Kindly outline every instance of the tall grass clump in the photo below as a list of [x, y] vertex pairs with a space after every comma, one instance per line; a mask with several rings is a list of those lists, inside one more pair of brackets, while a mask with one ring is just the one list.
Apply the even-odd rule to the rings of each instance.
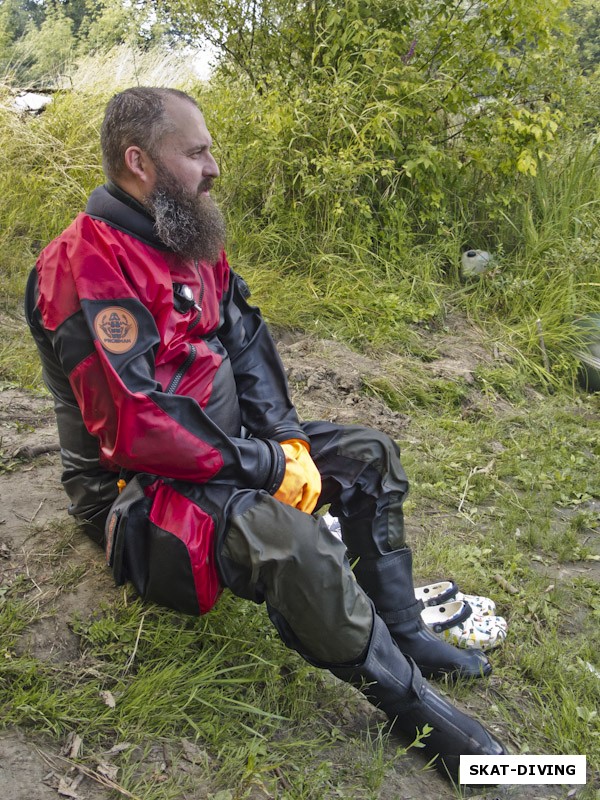
[[[577, 320], [600, 309], [600, 262], [598, 258], [600, 209], [600, 150], [597, 142], [583, 141], [557, 152], [551, 160], [540, 162], [537, 174], [529, 179], [523, 189], [519, 204], [512, 209], [512, 213], [501, 212], [495, 243], [499, 253], [495, 269], [469, 287], [463, 296], [465, 307], [470, 315], [481, 323], [485, 320], [490, 333], [502, 341], [508, 352], [544, 381], [559, 383], [566, 377], [572, 378], [576, 363], [572, 356], [581, 343]], [[544, 364], [542, 346], [549, 360]], [[503, 242], [510, 243], [510, 249], [503, 248]]]
[[69, 93], [58, 94], [44, 113], [36, 118], [19, 116], [11, 106], [11, 96], [6, 92], [0, 98], [0, 216], [2, 220], [0, 231], [0, 244], [3, 254], [3, 303], [11, 305], [22, 295], [24, 278], [41, 248], [73, 219], [84, 207], [88, 193], [100, 178], [98, 134], [99, 97], [90, 96], [73, 96]]
[[195, 53], [182, 47], [174, 46], [166, 48], [159, 44], [143, 49], [123, 43], [114, 47], [83, 56], [73, 66], [70, 78], [71, 85], [78, 92], [109, 97], [115, 92], [134, 85], [161, 86], [171, 86], [190, 92], [199, 81], [193, 65]]
[[[394, 342], [400, 344], [410, 338], [409, 324], [433, 318], [440, 312], [444, 269], [428, 254], [419, 254], [420, 266], [414, 269], [414, 239], [399, 192], [395, 201], [391, 163], [377, 158], [378, 139], [390, 133], [385, 109], [378, 102], [358, 113], [364, 84], [355, 68], [340, 78], [333, 77], [333, 91], [324, 97], [321, 85], [306, 94], [300, 90], [290, 99], [288, 87], [271, 88], [265, 95], [243, 80], [234, 84], [228, 79], [216, 79], [198, 94], [214, 137], [222, 173], [220, 196], [230, 220], [230, 248], [236, 264], [254, 287], [261, 286], [260, 302], [272, 321], [345, 338], [359, 344]], [[379, 183], [388, 200], [379, 199], [375, 208], [374, 191]]]

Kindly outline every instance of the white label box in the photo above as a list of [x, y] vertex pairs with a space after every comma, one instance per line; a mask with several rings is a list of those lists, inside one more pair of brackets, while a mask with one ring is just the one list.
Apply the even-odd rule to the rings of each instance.
[[472, 785], [495, 784], [550, 784], [569, 785], [586, 783], [586, 755], [516, 755], [494, 756], [474, 756], [460, 755], [459, 783]]

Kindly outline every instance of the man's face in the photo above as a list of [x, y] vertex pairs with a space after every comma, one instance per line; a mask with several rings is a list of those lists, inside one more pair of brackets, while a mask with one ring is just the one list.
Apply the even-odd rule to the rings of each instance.
[[181, 256], [214, 263], [223, 249], [225, 238], [225, 226], [223, 216], [209, 194], [212, 184], [220, 172], [210, 150], [212, 142], [201, 113], [191, 102], [178, 98], [169, 98], [165, 105], [165, 111], [174, 128], [162, 138], [159, 148], [153, 156], [155, 174], [153, 185], [144, 203], [154, 217], [156, 230], [162, 241]]

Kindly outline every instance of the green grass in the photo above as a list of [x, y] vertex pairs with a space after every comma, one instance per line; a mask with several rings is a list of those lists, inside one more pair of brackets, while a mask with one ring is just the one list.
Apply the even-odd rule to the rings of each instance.
[[564, 397], [539, 399], [467, 420], [447, 410], [443, 417], [413, 416], [410, 445], [405, 445], [405, 465], [414, 482], [406, 516], [421, 525], [421, 535], [416, 536], [417, 568], [424, 582], [445, 576], [455, 577], [466, 592], [481, 593], [496, 599], [498, 610], [509, 621], [509, 638], [493, 657], [495, 668], [494, 706], [515, 743], [526, 753], [586, 753], [591, 767], [600, 765], [600, 682], [587, 665], [599, 670], [600, 629], [598, 625], [600, 600], [600, 518], [598, 501], [600, 440], [598, 433], [599, 397], [589, 397], [568, 401]]
[[[421, 580], [455, 577], [464, 590], [493, 596], [510, 626], [509, 639], [492, 657], [496, 668], [492, 682], [474, 687], [447, 687], [447, 691], [501, 730], [513, 749], [539, 753], [587, 753], [590, 770], [600, 768], [600, 682], [589, 666], [600, 671], [600, 595], [598, 579], [599, 397], [582, 394], [575, 385], [577, 334], [572, 321], [579, 314], [598, 310], [598, 148], [583, 145], [565, 150], [523, 188], [521, 200], [486, 223], [488, 238], [476, 244], [498, 252], [498, 269], [479, 280], [461, 285], [458, 272], [461, 245], [477, 236], [477, 225], [464, 218], [446, 221], [437, 234], [424, 242], [413, 234], [399, 209], [396, 228], [378, 245], [368, 241], [358, 218], [314, 227], [300, 205], [288, 208], [284, 189], [267, 209], [235, 207], [237, 176], [225, 174], [219, 191], [233, 203], [230, 222], [231, 261], [253, 288], [253, 298], [273, 325], [346, 341], [356, 348], [379, 348], [382, 374], [367, 379], [362, 391], [411, 418], [401, 450], [413, 487], [406, 505], [408, 532]], [[333, 683], [280, 644], [263, 609], [226, 595], [213, 613], [199, 620], [140, 604], [128, 593], [115, 592], [114, 602], [68, 620], [77, 639], [78, 659], [55, 663], [27, 649], [27, 638], [52, 610], [36, 602], [34, 585], [25, 571], [14, 584], [0, 587], [0, 722], [61, 742], [76, 730], [86, 745], [80, 761], [92, 770], [103, 752], [118, 743], [130, 744], [116, 758], [119, 784], [143, 800], [179, 798], [192, 786], [219, 800], [243, 798], [261, 787], [283, 800], [377, 797], [403, 750], [375, 719], [347, 717], [356, 704], [349, 689]], [[0, 350], [0, 380], [40, 391], [40, 369], [20, 312], [25, 277], [41, 246], [69, 222], [99, 180], [97, 136], [103, 89], [84, 95], [66, 93], [41, 117], [28, 121], [0, 108], [0, 243], [4, 257], [0, 309], [4, 337]], [[498, 356], [475, 369], [472, 380], [429, 376], [422, 365], [439, 356], [430, 338], [441, 333], [448, 318], [463, 320], [466, 335], [476, 325], [483, 345]], [[30, 566], [47, 565], [46, 583], [59, 599], [74, 591], [90, 574], [73, 557], [74, 530], [69, 523], [53, 526], [54, 546]], [[225, 100], [206, 95], [207, 115], [231, 125], [242, 112], [229, 94]], [[269, 178], [232, 140], [218, 143], [230, 163], [247, 166], [252, 180]], [[147, 766], [157, 745], [169, 749], [174, 767], [157, 780]], [[180, 740], [198, 747], [198, 761], [190, 772]], [[0, 471], [23, 469], [0, 445]], [[99, 691], [110, 692], [117, 704], [108, 706]]]
[[[74, 618], [71, 626], [80, 639], [81, 657], [78, 662], [55, 666], [10, 649], [16, 638], [33, 621], [26, 606], [5, 600], [0, 607], [3, 624], [2, 643], [8, 645], [0, 666], [0, 695], [4, 725], [17, 725], [64, 740], [71, 730], [83, 739], [89, 758], [122, 742], [130, 743], [119, 762], [123, 785], [134, 794], [143, 790], [143, 798], [154, 796], [128, 765], [134, 747], [143, 748], [155, 740], [175, 747], [182, 738], [207, 753], [202, 776], [213, 791], [226, 787], [236, 794], [259, 782], [275, 787], [281, 781], [294, 788], [286, 797], [324, 798], [338, 786], [352, 792], [358, 764], [365, 762], [364, 784], [354, 796], [366, 797], [368, 788], [380, 785], [390, 755], [383, 752], [382, 735], [376, 728], [352, 740], [335, 724], [343, 698], [338, 688], [320, 677], [295, 655], [284, 650], [273, 633], [263, 610], [226, 596], [215, 613], [197, 620], [152, 607], [144, 607], [130, 598], [104, 607], [88, 618]], [[327, 765], [327, 751], [333, 747], [339, 759], [340, 749], [353, 748], [347, 764]], [[109, 691], [115, 699], [115, 708], [106, 705], [100, 693]]]
[[[86, 744], [81, 763], [92, 769], [103, 752], [122, 742], [130, 744], [113, 762], [119, 767], [119, 785], [139, 798], [181, 797], [189, 786], [205, 786], [206, 796], [241, 798], [260, 786], [280, 798], [377, 798], [403, 752], [389, 731], [359, 715], [350, 689], [332, 682], [281, 645], [262, 608], [225, 594], [214, 612], [199, 620], [140, 603], [129, 593], [115, 592], [114, 600], [93, 612], [70, 616], [70, 626], [78, 638], [78, 659], [54, 664], [22, 648], [28, 632], [47, 611], [28, 600], [31, 584], [25, 576], [0, 597], [0, 700], [4, 725], [16, 725], [62, 742], [75, 730]], [[446, 692], [497, 729], [515, 752], [587, 754], [590, 771], [600, 766], [600, 682], [593, 670], [600, 670], [600, 586], [597, 566], [600, 555], [598, 503], [600, 441], [598, 437], [599, 397], [550, 396], [494, 408], [482, 394], [482, 409], [465, 416], [466, 405], [411, 405], [410, 441], [400, 442], [413, 489], [406, 504], [407, 532], [415, 553], [415, 571], [421, 582], [453, 576], [464, 591], [490, 595], [510, 624], [506, 643], [491, 654], [495, 669], [493, 680], [474, 686], [444, 687]], [[73, 590], [84, 574], [73, 559], [74, 527], [54, 525], [54, 544], [40, 562], [54, 565], [53, 583], [63, 594]], [[204, 753], [190, 774], [172, 767], [159, 787], [152, 782], [141, 755], [158, 741], [170, 750], [172, 763], [187, 765], [181, 747], [182, 738]], [[116, 702], [114, 709], [106, 705], [100, 692], [110, 692]], [[581, 797], [593, 799], [593, 782]]]

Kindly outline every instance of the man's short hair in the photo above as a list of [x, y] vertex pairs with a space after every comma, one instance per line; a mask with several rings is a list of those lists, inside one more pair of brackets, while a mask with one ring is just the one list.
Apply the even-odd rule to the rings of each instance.
[[132, 87], [113, 96], [107, 105], [101, 129], [101, 141], [103, 169], [108, 178], [116, 180], [123, 172], [125, 151], [131, 146], [137, 146], [149, 153], [152, 158], [156, 158], [161, 139], [173, 128], [165, 114], [165, 101], [169, 96], [187, 100], [197, 106], [196, 101], [186, 93], [176, 89], [157, 87]]

